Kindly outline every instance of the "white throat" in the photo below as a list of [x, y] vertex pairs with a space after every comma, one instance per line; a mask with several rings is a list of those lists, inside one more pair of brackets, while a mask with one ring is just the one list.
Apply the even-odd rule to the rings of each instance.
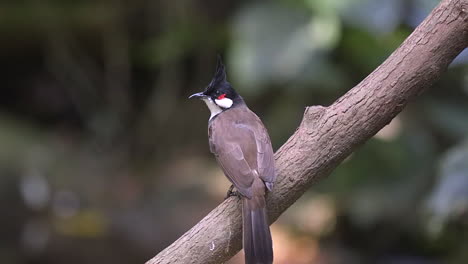
[[210, 120], [215, 116], [222, 112], [222, 110], [212, 99], [208, 97], [209, 98], [203, 98], [204, 103], [205, 102], [211, 113]]
[[227, 98], [219, 99], [221, 100], [215, 99], [214, 101], [209, 97], [205, 98], [203, 98], [203, 100], [206, 104], [210, 111], [211, 115], [209, 119], [211, 120], [214, 117], [223, 111], [223, 107], [224, 108], [226, 109], [231, 107], [233, 103], [233, 102], [231, 99]]

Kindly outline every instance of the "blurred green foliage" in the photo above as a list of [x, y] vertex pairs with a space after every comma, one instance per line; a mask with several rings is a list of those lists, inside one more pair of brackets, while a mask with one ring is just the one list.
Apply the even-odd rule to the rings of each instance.
[[[268, 127], [275, 149], [283, 144], [299, 124], [305, 106], [330, 104], [359, 82], [385, 60], [436, 5], [437, 1], [371, 0], [181, 1], [146, 0], [54, 1], [11, 0], [0, 3], [0, 65], [1, 69], [0, 124], [0, 204], [4, 214], [0, 219], [0, 263], [125, 263], [145, 261], [176, 239], [221, 201], [229, 185], [209, 152], [206, 135], [208, 112], [203, 105], [187, 100], [187, 95], [205, 88], [212, 76], [217, 53], [226, 61], [229, 80]], [[465, 49], [439, 82], [407, 107], [396, 119], [352, 155], [328, 178], [317, 184], [273, 225], [276, 263], [463, 263], [468, 261], [467, 219], [468, 199], [468, 120], [468, 54]], [[237, 257], [229, 263], [243, 263]]]

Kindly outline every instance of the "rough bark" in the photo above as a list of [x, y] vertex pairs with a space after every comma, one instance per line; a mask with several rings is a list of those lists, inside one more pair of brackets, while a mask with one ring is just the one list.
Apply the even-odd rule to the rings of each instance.
[[[360, 83], [328, 107], [314, 106], [306, 108], [302, 122], [296, 131], [282, 147], [275, 154], [278, 177], [274, 190], [267, 199], [270, 221], [273, 222], [309, 188], [318, 180], [326, 176], [355, 149], [362, 144], [392, 120], [405, 106], [408, 102], [434, 83], [447, 68], [454, 58], [468, 46], [468, 0], [443, 0], [387, 60]], [[236, 198], [230, 198], [223, 202], [192, 228], [171, 245], [147, 262], [147, 264], [180, 263], [221, 263], [229, 259], [241, 249], [241, 204]]]

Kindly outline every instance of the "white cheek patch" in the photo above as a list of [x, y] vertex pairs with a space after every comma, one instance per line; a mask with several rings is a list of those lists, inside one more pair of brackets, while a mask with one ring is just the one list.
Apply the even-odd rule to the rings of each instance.
[[230, 108], [232, 106], [233, 102], [231, 99], [227, 98], [222, 98], [224, 99], [215, 99], [215, 103], [219, 106], [223, 108]]

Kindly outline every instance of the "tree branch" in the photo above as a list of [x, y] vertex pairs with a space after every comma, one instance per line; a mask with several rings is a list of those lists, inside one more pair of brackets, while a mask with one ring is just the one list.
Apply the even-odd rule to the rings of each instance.
[[[282, 147], [275, 154], [278, 177], [274, 190], [269, 194], [267, 202], [270, 221], [274, 221], [310, 187], [319, 179], [326, 176], [355, 149], [362, 144], [392, 120], [404, 107], [408, 102], [437, 80], [456, 56], [468, 46], [468, 0], [443, 0], [388, 59], [360, 83], [328, 107], [315, 106], [307, 107], [302, 122], [296, 131]], [[147, 264], [178, 263], [221, 263], [227, 260], [241, 249], [241, 205], [237, 199], [232, 198], [224, 201], [196, 225], [171, 245], [147, 262]]]

